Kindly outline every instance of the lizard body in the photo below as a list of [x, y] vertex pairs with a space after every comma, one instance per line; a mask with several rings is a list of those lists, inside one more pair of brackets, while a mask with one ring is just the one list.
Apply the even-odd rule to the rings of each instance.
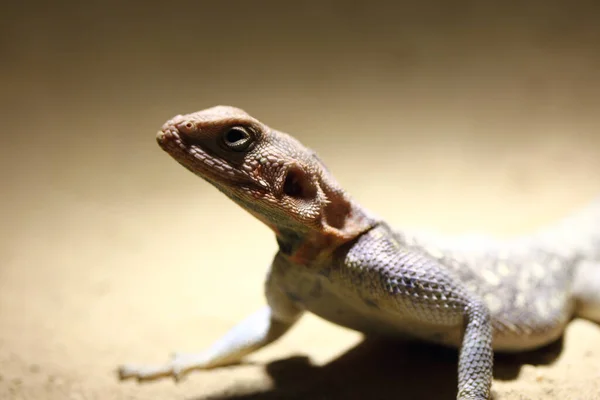
[[209, 182], [268, 226], [274, 231], [279, 247], [268, 274], [265, 287], [267, 305], [234, 328], [203, 353], [176, 355], [171, 362], [158, 366], [127, 365], [120, 368], [121, 378], [153, 379], [162, 376], [179, 377], [193, 369], [208, 369], [237, 362], [247, 355], [279, 338], [307, 311], [340, 325], [369, 334], [392, 336], [408, 336], [459, 348], [457, 399], [489, 399], [492, 379], [493, 351], [519, 351], [539, 347], [556, 340], [574, 314], [600, 323], [600, 201], [560, 223], [529, 236], [501, 242], [483, 237], [446, 238], [396, 231], [355, 202], [339, 185], [315, 153], [287, 134], [274, 130], [237, 108], [218, 106], [195, 113], [177, 116], [165, 123], [157, 137], [160, 146], [187, 169]]

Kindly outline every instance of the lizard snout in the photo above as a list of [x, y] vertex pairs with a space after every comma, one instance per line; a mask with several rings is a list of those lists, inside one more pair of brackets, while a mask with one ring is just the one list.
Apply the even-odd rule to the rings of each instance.
[[195, 135], [199, 132], [196, 122], [182, 115], [178, 115], [165, 123], [157, 134], [157, 139], [159, 143], [164, 143], [169, 140], [176, 138], [183, 141], [193, 140]]

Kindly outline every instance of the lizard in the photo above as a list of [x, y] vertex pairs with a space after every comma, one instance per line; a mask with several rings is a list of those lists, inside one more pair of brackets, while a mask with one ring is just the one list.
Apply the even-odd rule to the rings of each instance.
[[494, 353], [523, 351], [541, 347], [559, 339], [571, 318], [580, 317], [600, 323], [600, 199], [556, 223], [525, 235], [503, 240], [484, 235], [454, 237], [397, 230], [356, 202], [339, 184], [317, 154], [290, 135], [271, 128], [239, 108], [228, 106], [217, 106], [197, 112], [175, 116], [164, 124], [156, 137], [161, 148], [187, 169], [212, 185], [269, 227], [275, 234], [278, 250], [269, 268], [264, 288], [266, 305], [241, 322], [204, 351], [190, 354], [175, 354], [169, 362], [157, 365], [123, 364], [118, 371], [121, 379], [149, 380], [167, 376], [180, 379], [192, 370], [215, 368], [240, 362], [244, 357], [274, 342], [289, 330], [306, 311], [339, 325], [370, 335], [413, 338], [458, 349], [457, 399], [490, 399]]

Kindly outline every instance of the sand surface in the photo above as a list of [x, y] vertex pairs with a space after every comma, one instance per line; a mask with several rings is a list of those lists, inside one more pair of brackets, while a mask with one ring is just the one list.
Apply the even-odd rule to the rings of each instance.
[[[0, 19], [0, 66], [2, 126], [0, 141], [0, 399], [223, 399], [452, 399], [455, 393], [456, 354], [425, 346], [362, 341], [360, 335], [307, 315], [283, 340], [252, 356], [243, 365], [207, 372], [196, 372], [178, 386], [169, 380], [143, 385], [115, 380], [114, 369], [120, 362], [163, 362], [172, 351], [199, 351], [263, 303], [262, 278], [277, 246], [269, 231], [207, 184], [181, 168], [157, 147], [153, 133], [171, 116], [219, 104], [240, 106], [270, 125], [291, 133], [319, 152], [339, 180], [359, 201], [397, 226], [432, 228], [449, 233], [485, 230], [500, 235], [521, 233], [564, 215], [600, 193], [600, 15], [590, 2], [529, 2], [525, 5], [485, 6], [484, 2], [434, 3], [409, 6], [352, 5], [348, 2], [305, 2], [292, 8], [287, 2], [128, 2], [92, 2], [70, 3], [27, 2], [4, 10]], [[498, 358], [493, 389], [497, 399], [600, 399], [600, 326], [577, 319], [569, 327], [562, 343], [534, 354]]]

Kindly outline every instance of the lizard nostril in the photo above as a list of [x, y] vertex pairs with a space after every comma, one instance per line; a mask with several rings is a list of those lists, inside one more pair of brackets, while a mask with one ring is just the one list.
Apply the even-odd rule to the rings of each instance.
[[176, 127], [179, 131], [180, 132], [184, 134], [188, 134], [195, 133], [197, 130], [196, 126], [193, 121], [186, 121], [176, 125]]

